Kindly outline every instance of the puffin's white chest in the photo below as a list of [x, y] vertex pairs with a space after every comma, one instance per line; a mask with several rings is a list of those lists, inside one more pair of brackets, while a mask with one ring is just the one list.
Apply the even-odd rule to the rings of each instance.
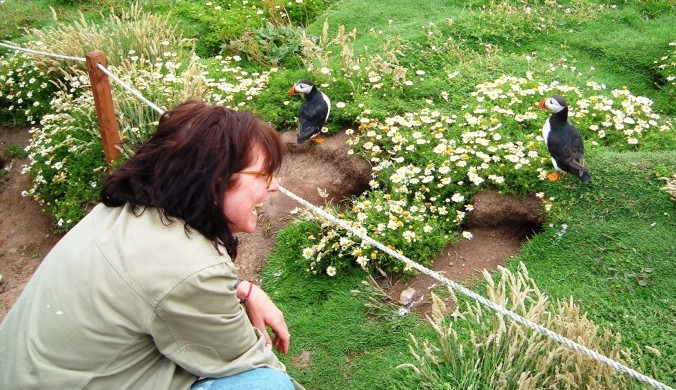
[[331, 105], [330, 100], [327, 95], [320, 91], [322, 97], [328, 108], [325, 120], [325, 122], [328, 121], [329, 116], [331, 108]]
[[547, 144], [548, 140], [548, 136], [550, 132], [551, 128], [549, 120], [547, 120], [544, 125], [542, 129], [542, 133], [545, 144]]

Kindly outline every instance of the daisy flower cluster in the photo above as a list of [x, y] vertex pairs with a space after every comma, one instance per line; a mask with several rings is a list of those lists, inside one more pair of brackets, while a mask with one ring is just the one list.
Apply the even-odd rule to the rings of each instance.
[[[206, 66], [194, 55], [188, 59], [180, 58], [178, 52], [166, 51], [152, 62], [130, 50], [129, 57], [119, 66], [110, 66], [110, 70], [136, 89], [145, 97], [165, 110], [189, 99], [197, 99], [235, 109], [243, 108], [267, 86], [270, 74], [276, 72], [276, 67], [262, 72], [249, 72], [235, 64], [242, 59], [238, 57], [216, 57], [217, 65]], [[156, 128], [158, 115], [155, 111], [124, 90], [118, 84], [112, 83], [120, 124], [122, 141], [135, 145], [142, 143]]]
[[[578, 123], [578, 128], [585, 129], [584, 133], [593, 145], [601, 144], [607, 146], [612, 146], [618, 149], [625, 149], [629, 146], [637, 147], [642, 143], [642, 139], [651, 132], [673, 131], [673, 124], [652, 111], [652, 102], [649, 98], [633, 95], [627, 88], [610, 91], [610, 96], [604, 95], [595, 95], [578, 100], [575, 104], [576, 109], [572, 113], [571, 117]], [[597, 85], [593, 81], [587, 85]]]
[[569, 103], [569, 119], [580, 131], [584, 139], [592, 146], [610, 146], [619, 150], [636, 149], [649, 132], [661, 132], [673, 130], [673, 125], [652, 110], [652, 101], [648, 98], [634, 95], [626, 88], [607, 91], [607, 87], [592, 80], [585, 81], [584, 87], [566, 85], [556, 80], [546, 83], [538, 80], [551, 79], [551, 73], [572, 72], [574, 76], [582, 77], [581, 73], [573, 66], [567, 65], [565, 57], [557, 64], [552, 64], [547, 72], [537, 75], [531, 72], [526, 73], [525, 77], [503, 76], [495, 80], [480, 84], [472, 94], [477, 100], [477, 104], [471, 112], [465, 114], [465, 121], [468, 126], [482, 126], [487, 123], [498, 125], [513, 133], [529, 133], [534, 135], [542, 152], [546, 152], [542, 138], [539, 134], [542, 125], [549, 116], [549, 112], [536, 109], [539, 99], [557, 94], [564, 96]]
[[71, 94], [65, 91], [57, 91], [51, 102], [52, 113], [42, 117], [39, 126], [32, 129], [33, 137], [31, 143], [26, 149], [29, 154], [29, 164], [23, 167], [23, 172], [32, 178], [33, 184], [30, 189], [22, 193], [23, 196], [31, 197], [47, 208], [54, 220], [57, 230], [66, 231], [81, 219], [87, 211], [81, 205], [94, 201], [98, 195], [98, 184], [105, 171], [105, 164], [93, 98], [88, 85], [88, 77], [72, 80]]
[[[344, 214], [354, 225], [375, 239], [390, 245], [423, 264], [428, 264], [432, 255], [450, 241], [461, 238], [472, 239], [471, 233], [462, 231], [461, 226], [473, 208], [470, 200], [472, 195], [485, 187], [509, 189], [514, 187], [512, 182], [523, 177], [530, 178], [526, 185], [535, 186], [540, 179], [540, 155], [533, 146], [500, 133], [497, 125], [471, 128], [464, 132], [459, 124], [463, 120], [456, 115], [426, 108], [418, 112], [399, 115], [381, 120], [370, 117], [367, 109], [359, 119], [361, 123], [358, 133], [348, 130], [352, 138], [347, 142], [353, 146], [351, 152], [361, 154], [372, 162], [375, 179], [370, 182], [371, 191], [353, 201], [351, 211]], [[322, 259], [332, 259], [330, 265], [337, 269], [353, 264], [366, 268], [371, 267], [391, 272], [407, 272], [406, 267], [339, 229], [323, 224], [323, 230], [316, 234], [316, 243], [303, 249], [303, 255], [310, 264], [309, 271], [314, 272], [325, 265]]]
[[28, 56], [20, 52], [15, 52], [0, 58], [0, 117], [11, 118], [15, 121], [28, 124], [35, 124], [36, 119], [48, 111], [48, 103], [54, 90], [54, 85], [48, 82], [45, 73], [36, 66]]
[[214, 66], [210, 67], [205, 80], [209, 91], [206, 97], [211, 103], [223, 105], [230, 108], [241, 108], [246, 106], [248, 102], [261, 93], [267, 86], [269, 82], [271, 74], [277, 72], [278, 68], [271, 68], [267, 70], [258, 72], [249, 72], [236, 64], [243, 59], [238, 56], [226, 56], [228, 57], [217, 56], [218, 66]]
[[[373, 191], [353, 201], [352, 208], [339, 214], [340, 218], [349, 222], [354, 230], [384, 243], [391, 249], [415, 259], [422, 264], [430, 266], [430, 256], [447, 241], [442, 226], [446, 224], [452, 225], [461, 222], [464, 212], [458, 213], [454, 205], [436, 207], [420, 198], [410, 200], [403, 196], [399, 196], [378, 191]], [[402, 273], [409, 272], [410, 268], [406, 265], [364, 242], [356, 235], [335, 226], [311, 214], [303, 214], [302, 219], [313, 221], [320, 229], [308, 237], [307, 246], [302, 249], [302, 255], [307, 261], [307, 271], [315, 275], [323, 273], [330, 266], [336, 271], [353, 266], [358, 266], [364, 269], [378, 269], [384, 271]], [[428, 246], [419, 244], [427, 242]]]
[[669, 45], [670, 48], [669, 53], [654, 61], [659, 73], [663, 79], [661, 86], [668, 94], [674, 98], [676, 98], [676, 42], [670, 42]]

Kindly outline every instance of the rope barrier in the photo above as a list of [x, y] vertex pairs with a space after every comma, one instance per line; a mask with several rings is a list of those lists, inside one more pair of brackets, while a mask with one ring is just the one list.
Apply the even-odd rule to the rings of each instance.
[[[642, 382], [646, 383], [657, 389], [664, 390], [674, 390], [674, 389], [654, 379], [615, 361], [590, 349], [529, 320], [495, 303], [434, 271], [423, 266], [355, 229], [346, 222], [319, 208], [289, 191], [280, 185], [280, 192], [301, 204], [330, 222], [343, 228], [370, 244], [406, 264], [412, 268], [442, 283], [490, 308], [502, 315], [541, 334], [551, 338], [560, 343], [578, 352], [582, 353]], [[121, 80], [102, 65], [98, 63], [98, 68], [138, 98], [162, 115], [164, 111], [146, 98], [138, 91]], [[81, 61], [87, 61], [83, 58], [65, 56], [22, 48], [2, 42], [0, 42], [0, 46], [8, 47], [15, 50], [65, 59]]]
[[139, 99], [148, 105], [161, 115], [165, 112], [159, 107], [145, 98], [142, 94], [132, 87], [124, 82], [112, 73], [101, 64], [100, 63], [96, 66], [111, 78], [120, 84], [124, 88], [130, 92]]
[[[106, 68], [106, 67], [99, 63], [97, 67], [124, 88], [130, 92], [136, 97], [145, 103], [156, 111], [161, 115], [165, 112], [152, 102], [147, 99], [139, 92], [135, 89], [124, 82]], [[29, 53], [42, 55], [62, 59], [86, 62], [86, 58], [68, 56], [34, 50], [32, 49], [23, 48], [4, 42], [0, 42], [0, 46], [1, 46], [15, 50]]]
[[545, 335], [566, 346], [604, 363], [636, 379], [649, 384], [657, 389], [668, 390], [674, 390], [668, 386], [615, 361], [554, 332], [514, 313], [457, 283], [452, 281], [438, 273], [425, 267], [389, 248], [365, 234], [359, 232], [346, 222], [315, 206], [281, 186], [280, 192], [336, 225], [341, 227], [357, 236], [366, 242], [410, 266], [418, 271], [443, 283], [503, 315], [541, 334]]
[[82, 57], [77, 57], [62, 55], [51, 53], [39, 51], [31, 49], [23, 48], [4, 42], [0, 42], [0, 46], [12, 49], [16, 51], [20, 51], [35, 54], [47, 56], [55, 58], [84, 62], [87, 60]]

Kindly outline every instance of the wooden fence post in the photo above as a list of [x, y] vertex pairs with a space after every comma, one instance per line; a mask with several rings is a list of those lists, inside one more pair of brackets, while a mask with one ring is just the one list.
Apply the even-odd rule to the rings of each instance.
[[98, 68], [97, 64], [106, 65], [105, 53], [97, 50], [86, 53], [86, 61], [88, 70], [96, 109], [106, 162], [109, 170], [113, 161], [120, 157], [121, 153], [118, 148], [121, 143], [115, 113], [109, 79], [108, 75]]

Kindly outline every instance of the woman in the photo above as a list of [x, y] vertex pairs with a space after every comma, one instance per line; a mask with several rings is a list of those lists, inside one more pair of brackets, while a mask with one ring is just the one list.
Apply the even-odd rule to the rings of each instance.
[[[282, 162], [282, 146], [276, 131], [253, 115], [190, 100], [163, 114], [157, 130], [135, 155], [105, 181], [100, 203], [51, 250], [0, 327], [0, 388], [197, 389], [201, 388], [284, 389], [303, 388], [286, 376], [284, 368], [271, 349], [287, 354], [290, 336], [283, 315], [262, 289], [247, 281], [239, 281], [233, 261], [237, 251], [236, 232], [251, 233], [256, 229], [256, 205], [280, 187], [274, 176]], [[271, 339], [265, 327], [269, 327], [274, 335]]]

